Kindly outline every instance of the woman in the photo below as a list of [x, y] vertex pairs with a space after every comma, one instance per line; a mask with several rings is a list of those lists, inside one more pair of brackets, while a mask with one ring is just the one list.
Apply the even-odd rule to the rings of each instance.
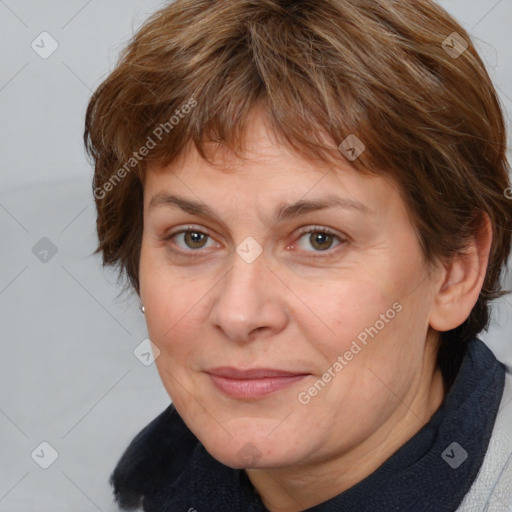
[[111, 480], [119, 506], [153, 511], [452, 511], [509, 510], [512, 506], [512, 375], [477, 336], [489, 323], [489, 301], [502, 295], [499, 278], [510, 252], [512, 221], [503, 115], [493, 85], [465, 30], [431, 0], [324, 0], [177, 0], [154, 14], [134, 36], [115, 69], [94, 94], [87, 110], [85, 142], [95, 164], [94, 184], [99, 248], [105, 265], [117, 264], [141, 300], [159, 374], [173, 403], [135, 437], [114, 470]]

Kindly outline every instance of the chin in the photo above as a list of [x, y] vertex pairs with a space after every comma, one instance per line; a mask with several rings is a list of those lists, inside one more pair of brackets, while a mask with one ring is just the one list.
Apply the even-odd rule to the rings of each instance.
[[240, 435], [233, 432], [233, 438], [226, 436], [226, 438], [220, 442], [214, 439], [209, 439], [201, 443], [212, 456], [223, 464], [235, 469], [252, 468], [271, 468], [282, 467], [295, 464], [301, 456], [294, 447], [295, 443], [290, 443], [289, 435], [282, 438], [275, 437], [271, 440], [267, 437], [268, 433], [260, 435], [255, 434], [251, 435], [248, 434]]

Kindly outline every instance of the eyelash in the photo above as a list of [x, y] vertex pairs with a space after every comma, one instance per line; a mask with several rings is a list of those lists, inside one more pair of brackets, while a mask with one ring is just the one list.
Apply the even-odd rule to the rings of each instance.
[[[317, 254], [310, 254], [309, 257], [313, 258], [330, 256], [334, 252], [336, 247], [340, 246], [348, 242], [348, 240], [337, 234], [333, 231], [331, 229], [319, 226], [313, 226], [300, 229], [298, 233], [298, 240], [307, 234], [318, 233], [326, 234], [336, 238], [341, 242], [333, 248], [330, 248], [323, 251], [304, 251], [308, 253], [312, 252]], [[177, 235], [192, 232], [204, 235], [210, 238], [212, 238], [210, 234], [206, 231], [204, 231], [193, 226], [186, 226], [186, 228], [169, 234], [162, 239], [165, 241], [169, 241]], [[178, 249], [172, 248], [171, 251], [179, 253], [189, 256], [193, 253], [200, 253], [193, 256], [201, 258], [203, 250], [199, 249], [198, 250], [190, 249], [186, 250], [179, 248]]]

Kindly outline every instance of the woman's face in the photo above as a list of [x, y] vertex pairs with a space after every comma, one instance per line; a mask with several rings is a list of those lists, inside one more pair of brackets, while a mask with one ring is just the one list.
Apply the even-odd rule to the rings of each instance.
[[[140, 287], [150, 339], [161, 351], [155, 362], [164, 385], [183, 420], [211, 454], [229, 467], [276, 468], [324, 460], [350, 452], [359, 447], [369, 454], [409, 421], [416, 432], [427, 418], [420, 418], [434, 371], [435, 335], [429, 328], [429, 317], [437, 285], [425, 268], [418, 240], [401, 197], [389, 178], [362, 176], [341, 157], [337, 169], [310, 164], [269, 138], [262, 117], [254, 115], [246, 161], [219, 151], [213, 167], [192, 150], [179, 163], [164, 169], [149, 167], [144, 184], [144, 226], [140, 265]], [[197, 204], [197, 208], [185, 208], [185, 202]], [[169, 196], [181, 197], [181, 206]]]

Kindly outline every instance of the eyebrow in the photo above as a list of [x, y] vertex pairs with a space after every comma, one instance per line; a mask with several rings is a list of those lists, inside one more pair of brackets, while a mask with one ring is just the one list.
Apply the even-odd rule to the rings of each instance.
[[[287, 203], [279, 205], [274, 212], [273, 221], [277, 223], [287, 219], [294, 218], [307, 213], [334, 207], [356, 210], [364, 214], [370, 214], [370, 209], [365, 205], [357, 201], [330, 195], [321, 199], [313, 200], [302, 200], [292, 203]], [[191, 200], [181, 196], [164, 193], [158, 193], [152, 197], [149, 203], [148, 211], [160, 205], [175, 206], [190, 214], [203, 217], [215, 219], [222, 224], [222, 219], [209, 207], [203, 203]]]

